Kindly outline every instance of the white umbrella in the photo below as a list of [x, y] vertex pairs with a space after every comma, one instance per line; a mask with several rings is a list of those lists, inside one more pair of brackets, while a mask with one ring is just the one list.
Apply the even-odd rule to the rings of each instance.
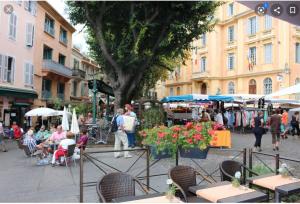
[[[63, 116], [64, 112], [65, 111], [56, 111], [55, 116]], [[71, 117], [72, 115], [73, 114], [67, 111], [66, 112], [68, 117]]]
[[64, 111], [62, 119], [62, 128], [64, 131], [68, 131], [69, 129], [69, 125], [68, 118], [67, 114], [66, 107], [64, 107]]
[[32, 110], [31, 110], [26, 113], [25, 114], [26, 117], [41, 116], [53, 116], [57, 114], [57, 111], [53, 109], [49, 108], [37, 108]]
[[74, 134], [79, 134], [79, 132], [80, 132], [77, 118], [75, 109], [73, 109], [73, 112], [71, 125], [71, 129], [70, 131]]

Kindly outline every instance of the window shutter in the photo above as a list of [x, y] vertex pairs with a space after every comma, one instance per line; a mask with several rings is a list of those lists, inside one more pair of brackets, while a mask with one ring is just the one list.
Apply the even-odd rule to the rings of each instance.
[[2, 80], [3, 66], [3, 57], [0, 53], [0, 83]]
[[15, 67], [15, 58], [12, 58], [12, 63], [11, 76], [11, 83], [15, 82], [14, 81]]
[[28, 1], [24, 1], [24, 8], [25, 10], [29, 10], [29, 8], [30, 4], [29, 6], [30, 2]]
[[27, 84], [28, 84], [28, 63], [25, 63], [24, 68], [24, 83]]
[[10, 14], [9, 25], [9, 36], [12, 37], [13, 37], [13, 30], [14, 16], [13, 15], [15, 14]]
[[247, 32], [249, 36], [251, 33], [251, 19], [248, 19], [247, 24]]
[[34, 69], [34, 67], [31, 63], [30, 68], [30, 84], [33, 85]]
[[256, 16], [255, 19], [255, 33], [258, 33], [259, 29], [259, 17]]
[[7, 82], [8, 70], [8, 56], [4, 56], [3, 58], [4, 60], [3, 65], [4, 63], [3, 76], [3, 81]]
[[32, 46], [33, 44], [33, 36], [34, 28], [33, 24], [29, 23], [27, 23], [26, 26], [26, 45], [28, 46]]
[[37, 10], [37, 2], [35, 1], [31, 1], [31, 14], [35, 16], [36, 16]]

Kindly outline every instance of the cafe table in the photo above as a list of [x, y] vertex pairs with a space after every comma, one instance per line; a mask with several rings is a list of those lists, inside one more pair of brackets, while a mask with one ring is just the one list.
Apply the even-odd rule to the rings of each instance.
[[286, 177], [279, 175], [270, 174], [266, 174], [261, 176], [251, 177], [247, 179], [251, 185], [254, 185], [262, 188], [268, 190], [275, 192], [275, 202], [277, 203], [281, 202], [282, 195], [283, 196], [285, 196], [300, 192], [300, 179], [295, 178], [290, 176]]
[[268, 196], [264, 193], [249, 188], [245, 186], [233, 187], [231, 183], [232, 182], [225, 181], [212, 184], [200, 186], [195, 186], [189, 187], [189, 191], [206, 200], [209, 202], [218, 203], [230, 203], [251, 202], [259, 202], [268, 200]]
[[165, 197], [164, 193], [156, 193], [154, 194], [143, 195], [137, 196], [129, 196], [113, 199], [112, 200], [113, 202], [118, 203], [124, 203], [122, 202], [129, 203], [182, 203], [182, 202], [179, 198], [175, 197], [171, 200], [170, 200]]

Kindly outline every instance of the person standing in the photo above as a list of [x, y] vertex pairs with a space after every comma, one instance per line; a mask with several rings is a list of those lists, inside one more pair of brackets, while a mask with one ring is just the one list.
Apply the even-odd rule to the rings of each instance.
[[135, 119], [134, 125], [131, 131], [127, 131], [126, 133], [128, 138], [128, 144], [129, 142], [128, 146], [131, 148], [134, 148], [135, 146], [135, 127], [137, 124], [137, 118], [136, 114], [131, 110], [133, 109], [131, 105], [130, 104], [126, 104], [125, 107], [126, 112], [125, 115], [127, 116], [134, 117]]
[[88, 112], [87, 117], [85, 121], [86, 124], [92, 124], [93, 122], [93, 117], [91, 112]]
[[12, 126], [11, 129], [12, 129], [15, 140], [17, 140], [21, 139], [22, 135], [22, 131], [20, 127], [19, 127], [15, 121], [14, 121]]
[[282, 115], [282, 122], [283, 130], [282, 137], [283, 139], [287, 138], [288, 126], [288, 114], [287, 110], [284, 109]]
[[252, 124], [253, 128], [253, 132], [255, 136], [255, 142], [254, 146], [258, 152], [262, 151], [261, 146], [261, 141], [262, 137], [265, 132], [264, 127], [263, 116], [263, 112], [261, 111], [259, 111], [258, 115], [254, 119]]
[[[124, 129], [124, 120], [122, 115], [124, 114], [123, 108], [122, 110], [121, 108], [117, 110], [117, 112], [116, 119], [114, 119], [112, 120], [116, 120], [117, 127], [117, 131], [115, 133], [115, 141], [114, 150], [120, 150], [121, 148], [121, 142], [123, 143], [124, 149], [124, 150], [128, 149], [128, 139]], [[130, 158], [132, 157], [127, 150], [124, 153], [124, 157], [126, 158]], [[120, 156], [120, 152], [115, 152], [114, 155], [115, 158], [119, 158]]]
[[280, 134], [281, 118], [281, 116], [279, 114], [279, 110], [277, 109], [275, 113], [270, 118], [270, 128], [272, 136], [273, 151], [277, 150], [277, 151], [279, 150]]
[[3, 124], [4, 123], [0, 122], [0, 145], [3, 152], [7, 152], [7, 151], [4, 140], [4, 133]]
[[297, 131], [297, 135], [300, 136], [299, 121], [299, 112], [295, 112], [293, 116], [292, 117], [291, 123], [292, 131], [292, 135], [293, 137], [296, 133]]
[[214, 121], [221, 125], [224, 125], [222, 113], [221, 115], [221, 111], [220, 113], [218, 110], [215, 111], [216, 115], [214, 118], [216, 120]]

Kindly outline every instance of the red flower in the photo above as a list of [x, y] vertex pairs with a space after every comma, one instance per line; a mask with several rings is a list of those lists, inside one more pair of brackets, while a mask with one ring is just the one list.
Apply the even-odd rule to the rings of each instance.
[[160, 138], [164, 138], [165, 137], [165, 133], [161, 132], [158, 132], [158, 137]]
[[202, 130], [202, 126], [200, 125], [196, 125], [195, 127], [196, 131], [201, 132]]
[[196, 134], [192, 136], [194, 137], [193, 138], [196, 140], [198, 140], [198, 141], [203, 139], [202, 135], [200, 134]]
[[178, 138], [178, 134], [176, 133], [175, 133], [171, 136], [174, 138]]
[[189, 132], [188, 131], [184, 131], [183, 134], [186, 138], [189, 134]]
[[191, 129], [193, 127], [193, 123], [191, 122], [187, 122], [185, 126], [187, 129]]
[[189, 144], [193, 144], [193, 140], [190, 138], [188, 138], [187, 141]]
[[175, 126], [173, 129], [173, 131], [178, 132], [182, 129], [178, 126]]
[[213, 130], [209, 130], [208, 132], [212, 137], [215, 133], [215, 131]]
[[148, 136], [146, 135], [148, 134], [144, 131], [143, 130], [140, 134], [144, 137]]

